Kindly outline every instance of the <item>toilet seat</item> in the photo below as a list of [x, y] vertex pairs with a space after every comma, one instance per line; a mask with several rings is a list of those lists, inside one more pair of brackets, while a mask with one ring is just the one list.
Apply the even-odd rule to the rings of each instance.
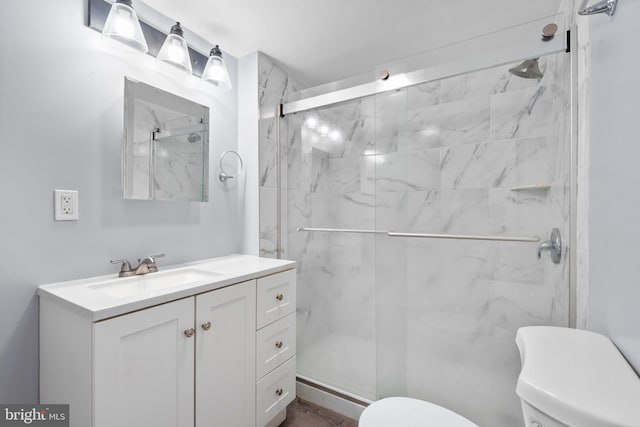
[[368, 406], [361, 415], [359, 421], [359, 427], [388, 427], [392, 426], [413, 427], [479, 427], [470, 421], [454, 412], [432, 403], [416, 399], [403, 397], [391, 397], [379, 400]]

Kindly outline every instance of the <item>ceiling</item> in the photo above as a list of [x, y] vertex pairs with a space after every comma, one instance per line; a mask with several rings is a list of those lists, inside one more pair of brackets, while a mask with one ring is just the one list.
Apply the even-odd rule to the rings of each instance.
[[395, 61], [441, 46], [557, 13], [560, 6], [559, 0], [321, 0], [145, 0], [145, 3], [159, 12], [181, 22], [183, 26], [214, 44], [219, 44], [223, 51], [239, 59], [253, 51], [260, 51], [274, 58], [295, 74], [303, 84], [311, 86], [342, 79], [372, 71], [378, 65]]

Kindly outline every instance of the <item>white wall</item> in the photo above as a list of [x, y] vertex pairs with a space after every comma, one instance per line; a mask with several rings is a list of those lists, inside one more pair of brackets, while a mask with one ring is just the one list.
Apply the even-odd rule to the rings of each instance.
[[640, 0], [621, 0], [616, 15], [611, 18], [601, 15], [591, 17], [591, 135], [590, 176], [589, 275], [590, 289], [587, 328], [603, 333], [611, 337], [635, 368], [640, 371], [640, 192], [640, 181], [640, 141], [638, 137], [638, 116], [640, 109], [640, 81], [637, 70], [640, 66], [640, 51], [637, 46], [640, 34], [637, 18], [640, 14]]
[[258, 52], [254, 52], [238, 60], [238, 151], [246, 165], [250, 165], [238, 179], [238, 213], [242, 223], [241, 253], [258, 255], [259, 251], [259, 179], [257, 166], [259, 161], [259, 149], [258, 145], [259, 135], [258, 120], [259, 122]]
[[[0, 403], [35, 403], [38, 398], [38, 325], [36, 288], [39, 284], [117, 272], [119, 267], [109, 264], [109, 259], [126, 258], [130, 260], [160, 252], [168, 254], [159, 263], [161, 270], [165, 265], [235, 253], [239, 247], [239, 225], [237, 219], [237, 192], [234, 186], [225, 187], [217, 180], [219, 154], [226, 149], [237, 149], [237, 91], [217, 95], [213, 86], [175, 71], [157, 70], [154, 59], [147, 55], [122, 54], [103, 48], [99, 33], [85, 27], [85, 0], [25, 0], [0, 3], [0, 55], [0, 174], [2, 185], [0, 219]], [[123, 82], [126, 75], [209, 106], [211, 110], [210, 169], [210, 203], [123, 201], [120, 186], [120, 154], [123, 114]], [[80, 190], [79, 222], [53, 222], [53, 189]], [[232, 82], [236, 88], [237, 61], [226, 54]]]

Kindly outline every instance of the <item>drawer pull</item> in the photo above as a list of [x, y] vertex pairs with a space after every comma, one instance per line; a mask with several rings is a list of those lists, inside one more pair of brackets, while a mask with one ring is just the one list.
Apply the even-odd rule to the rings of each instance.
[[281, 396], [283, 393], [283, 389], [281, 388], [279, 388], [275, 391], [276, 395]]
[[212, 326], [211, 322], [208, 321], [204, 323], [201, 326], [203, 330], [208, 331], [211, 327]]
[[281, 341], [279, 341], [275, 343], [275, 347], [279, 349], [281, 349], [283, 345], [283, 342]]
[[184, 335], [188, 338], [192, 337], [195, 333], [195, 329], [193, 328], [189, 328], [184, 331]]
[[276, 296], [276, 300], [281, 301], [282, 301], [284, 297], [283, 294], [279, 294], [277, 295]]

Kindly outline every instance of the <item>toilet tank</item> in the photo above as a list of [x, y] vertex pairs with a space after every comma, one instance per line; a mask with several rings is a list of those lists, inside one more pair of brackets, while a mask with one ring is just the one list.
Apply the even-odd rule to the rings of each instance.
[[532, 427], [640, 427], [640, 380], [613, 343], [605, 336], [588, 331], [565, 328], [536, 326], [520, 328], [515, 340], [520, 351], [522, 367], [515, 390], [522, 402], [525, 426]]

